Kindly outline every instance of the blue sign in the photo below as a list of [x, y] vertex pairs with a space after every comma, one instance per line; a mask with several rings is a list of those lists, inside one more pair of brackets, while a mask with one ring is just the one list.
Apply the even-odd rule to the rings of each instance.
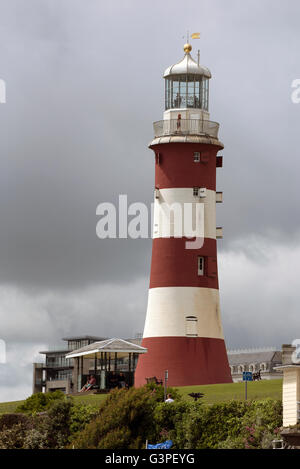
[[253, 372], [249, 372], [250, 371], [246, 372], [243, 372], [243, 381], [251, 381], [253, 380], [252, 373]]
[[162, 443], [154, 444], [149, 444], [147, 445], [147, 449], [170, 449], [172, 447], [173, 443], [171, 440], [168, 440]]

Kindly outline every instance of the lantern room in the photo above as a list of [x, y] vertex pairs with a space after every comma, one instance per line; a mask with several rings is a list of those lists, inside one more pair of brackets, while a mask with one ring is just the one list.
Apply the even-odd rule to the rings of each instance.
[[184, 47], [185, 56], [180, 62], [167, 68], [164, 74], [165, 84], [165, 108], [164, 119], [169, 119], [174, 118], [174, 114], [178, 114], [178, 112], [183, 112], [182, 118], [191, 119], [200, 118], [205, 119], [209, 119], [209, 81], [211, 74], [207, 68], [202, 66], [193, 59], [190, 53], [193, 47], [189, 44], [185, 44]]

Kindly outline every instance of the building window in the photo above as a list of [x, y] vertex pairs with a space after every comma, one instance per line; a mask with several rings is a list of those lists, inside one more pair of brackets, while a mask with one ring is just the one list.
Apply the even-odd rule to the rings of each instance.
[[192, 337], [196, 337], [198, 336], [197, 327], [197, 317], [193, 316], [187, 316], [186, 319], [186, 336]]
[[203, 276], [204, 274], [204, 257], [200, 256], [198, 256], [198, 276]]
[[200, 152], [194, 152], [194, 162], [196, 163], [200, 162]]
[[194, 187], [193, 190], [193, 196], [196, 196], [197, 198], [199, 191], [199, 187]]
[[207, 193], [207, 192], [206, 188], [199, 188], [198, 194], [200, 198], [205, 198]]
[[261, 363], [260, 366], [260, 371], [264, 371], [263, 372], [267, 371], [267, 367], [266, 363]]
[[244, 371], [244, 365], [239, 365], [238, 368], [238, 373], [243, 373]]
[[255, 367], [256, 369], [255, 364], [250, 364], [249, 367], [249, 371], [251, 372], [255, 372]]

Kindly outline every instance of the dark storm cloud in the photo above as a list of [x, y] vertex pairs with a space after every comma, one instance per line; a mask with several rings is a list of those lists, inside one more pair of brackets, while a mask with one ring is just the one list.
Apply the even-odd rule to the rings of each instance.
[[[228, 275], [221, 271], [224, 328], [231, 346], [239, 345], [240, 330], [236, 325], [238, 306], [248, 290], [245, 285], [233, 294], [231, 287], [244, 270], [234, 263], [236, 249], [243, 252], [245, 269], [254, 261], [259, 276], [274, 270], [276, 263], [270, 261], [260, 268], [264, 254], [273, 243], [274, 258], [280, 257], [280, 245], [287, 245], [286, 258], [291, 259], [299, 244], [298, 187], [299, 172], [298, 143], [300, 107], [291, 102], [291, 81], [300, 77], [298, 20], [300, 11], [299, 1], [217, 0], [189, 1], [184, 7], [178, 0], [159, 2], [80, 0], [6, 0], [0, 4], [0, 77], [7, 83], [7, 103], [0, 106], [0, 254], [0, 280], [4, 300], [0, 301], [2, 327], [0, 335], [10, 342], [45, 343], [47, 333], [50, 342], [70, 333], [88, 333], [96, 329], [101, 334], [127, 336], [142, 329], [146, 305], [152, 240], [99, 240], [96, 236], [96, 207], [101, 202], [117, 202], [119, 194], [128, 194], [128, 202], [140, 201], [150, 205], [153, 197], [154, 171], [153, 155], [147, 146], [152, 137], [152, 122], [162, 118], [164, 99], [162, 72], [182, 57], [183, 36], [186, 30], [201, 31], [201, 39], [193, 43], [195, 58], [198, 45], [201, 49], [201, 62], [212, 70], [210, 97], [211, 119], [221, 123], [220, 138], [224, 143], [224, 168], [218, 171], [218, 189], [224, 191], [224, 204], [218, 208], [218, 225], [223, 225], [225, 237], [219, 244], [220, 251], [233, 267]], [[276, 325], [272, 342], [266, 332], [257, 340], [281, 344], [280, 331]], [[260, 243], [262, 250], [252, 250], [249, 239], [257, 235]], [[246, 347], [253, 343], [252, 328], [244, 335]], [[295, 290], [290, 299], [292, 312], [298, 300]], [[273, 304], [272, 317], [280, 317], [281, 310]], [[261, 293], [261, 308], [270, 300]], [[19, 326], [23, 317], [28, 323], [23, 332]], [[255, 289], [255, 276], [248, 280]]]
[[[149, 261], [151, 246], [149, 241], [100, 241], [95, 237], [96, 205], [103, 201], [116, 202], [118, 193], [127, 193], [130, 199], [151, 203], [153, 184], [153, 157], [147, 147], [152, 135], [151, 121], [161, 118], [163, 103], [163, 82], [161, 75], [164, 68], [181, 57], [182, 18], [174, 14], [170, 31], [165, 29], [165, 19], [169, 12], [169, 1], [160, 6], [160, 15], [153, 15], [151, 5], [128, 2], [126, 7], [119, 2], [110, 7], [103, 2], [53, 1], [5, 2], [2, 7], [3, 29], [0, 37], [2, 46], [0, 69], [7, 82], [9, 100], [0, 113], [2, 154], [0, 177], [1, 221], [0, 243], [2, 252], [0, 275], [1, 282], [58, 287], [87, 284], [91, 282], [128, 281], [127, 269], [130, 262], [132, 278], [145, 274]], [[268, 14], [268, 3], [252, 2], [249, 10], [237, 2], [229, 2], [230, 8], [223, 9], [220, 2], [191, 3], [185, 18], [188, 25], [195, 25], [194, 13], [200, 14], [195, 28], [203, 30], [202, 59], [213, 71], [211, 94], [212, 119], [221, 121], [221, 137], [226, 145], [223, 170], [218, 172], [219, 187], [224, 189], [225, 204], [219, 212], [219, 220], [224, 225], [226, 236], [224, 246], [235, 237], [272, 228], [284, 235], [299, 226], [299, 219], [293, 215], [297, 210], [297, 175], [299, 168], [296, 143], [300, 109], [290, 101], [290, 84], [297, 71], [294, 64], [297, 54], [296, 32], [290, 10], [281, 3], [272, 1], [272, 14]]]

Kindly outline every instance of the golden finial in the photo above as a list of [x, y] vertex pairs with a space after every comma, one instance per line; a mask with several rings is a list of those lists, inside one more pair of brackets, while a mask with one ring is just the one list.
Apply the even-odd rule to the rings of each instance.
[[187, 43], [185, 45], [184, 43], [184, 48], [183, 48], [185, 53], [190, 53], [192, 49], [192, 48], [191, 44]]

